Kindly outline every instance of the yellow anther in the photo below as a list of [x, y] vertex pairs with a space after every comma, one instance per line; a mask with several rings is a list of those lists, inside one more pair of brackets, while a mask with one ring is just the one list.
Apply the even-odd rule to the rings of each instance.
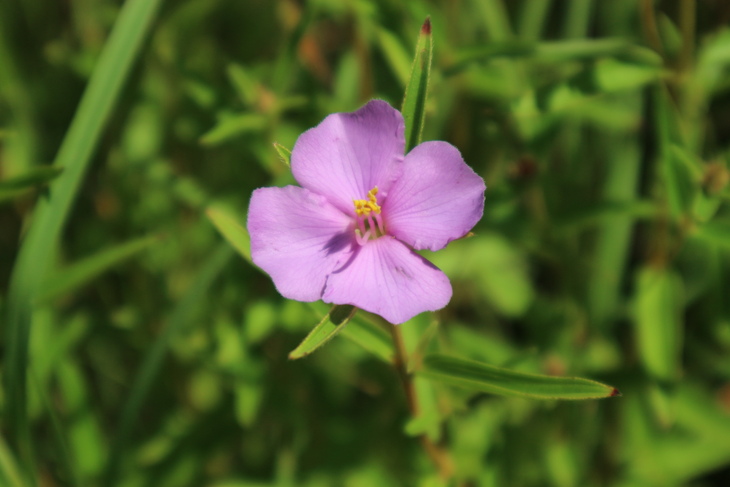
[[377, 204], [377, 200], [376, 196], [378, 192], [377, 186], [368, 192], [368, 200], [360, 199], [362, 200], [353, 200], [357, 217], [358, 216], [368, 217], [372, 211], [377, 214], [381, 214], [381, 207]]

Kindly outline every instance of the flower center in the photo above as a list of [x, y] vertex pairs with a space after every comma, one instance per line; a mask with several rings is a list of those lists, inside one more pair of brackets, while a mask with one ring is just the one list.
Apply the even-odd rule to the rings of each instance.
[[358, 244], [363, 245], [371, 238], [375, 239], [385, 234], [385, 229], [381, 214], [381, 208], [377, 203], [377, 196], [378, 190], [377, 186], [368, 192], [368, 199], [353, 200], [356, 216], [356, 224], [355, 233]]

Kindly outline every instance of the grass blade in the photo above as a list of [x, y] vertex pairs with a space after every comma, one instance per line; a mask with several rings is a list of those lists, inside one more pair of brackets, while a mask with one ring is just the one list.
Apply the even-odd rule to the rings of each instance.
[[11, 487], [26, 487], [12, 453], [9, 449], [1, 434], [0, 436], [0, 479], [4, 480], [3, 486], [4, 485]]
[[572, 400], [605, 398], [620, 395], [619, 391], [615, 388], [589, 379], [557, 377], [519, 372], [514, 371], [470, 360], [436, 354], [424, 357], [423, 366], [419, 373], [433, 379], [445, 382], [449, 384], [498, 395], [515, 396], [537, 399]]
[[335, 305], [331, 309], [307, 336], [289, 355], [289, 359], [294, 360], [307, 356], [326, 343], [342, 330], [345, 326], [352, 318], [357, 310], [354, 306], [348, 305]]
[[0, 191], [19, 190], [48, 183], [60, 175], [63, 169], [57, 166], [38, 166], [18, 176], [8, 179], [0, 181]]
[[54, 273], [41, 287], [38, 293], [37, 302], [46, 302], [54, 298], [72, 291], [88, 283], [106, 271], [147, 248], [160, 240], [156, 235], [133, 240], [110, 248], [74, 263]]
[[21, 464], [28, 474], [32, 474], [32, 452], [28, 429], [26, 377], [29, 338], [34, 298], [48, 268], [50, 257], [56, 244], [102, 131], [149, 30], [161, 0], [128, 0], [124, 5], [101, 55], [54, 163], [54, 167], [63, 167], [64, 171], [51, 185], [49, 198], [40, 201], [34, 212], [34, 218], [21, 249], [12, 274], [8, 293], [4, 368], [5, 396], [14, 398], [7, 403], [6, 416], [11, 447], [17, 447]]
[[656, 379], [670, 381], [677, 377], [682, 346], [682, 284], [680, 278], [670, 270], [646, 267], [638, 271], [636, 283], [636, 298], [634, 314], [638, 346], [641, 358], [647, 371]]
[[402, 111], [405, 123], [406, 153], [420, 143], [425, 117], [425, 108], [433, 51], [433, 43], [430, 18], [426, 18], [422, 26], [417, 43], [416, 53], [413, 63], [409, 80], [406, 89], [402, 107]]

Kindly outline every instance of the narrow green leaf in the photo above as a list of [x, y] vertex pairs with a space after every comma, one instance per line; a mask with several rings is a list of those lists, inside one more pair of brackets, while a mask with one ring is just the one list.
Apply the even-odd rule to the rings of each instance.
[[158, 235], [141, 238], [107, 249], [89, 257], [83, 259], [55, 272], [40, 288], [36, 302], [44, 302], [73, 291], [90, 282], [103, 273], [159, 241]]
[[83, 485], [79, 472], [78, 461], [79, 459], [72, 454], [69, 444], [69, 436], [67, 426], [62, 420], [58, 410], [54, 407], [50, 398], [34, 371], [31, 371], [30, 377], [45, 411], [51, 421], [53, 436], [56, 448], [63, 460], [62, 465], [66, 470], [65, 474], [69, 476], [69, 485], [76, 487]]
[[521, 7], [519, 19], [519, 38], [526, 40], [538, 40], [541, 36], [545, 24], [550, 19], [547, 14], [550, 10], [552, 0], [527, 0]]
[[290, 150], [277, 142], [275, 142], [274, 147], [283, 163], [289, 168], [291, 164], [291, 150]]
[[346, 324], [351, 320], [357, 310], [354, 306], [348, 305], [334, 305], [329, 312], [311, 332], [307, 336], [289, 355], [289, 359], [298, 359], [307, 356], [326, 343], [343, 329]]
[[593, 59], [601, 57], [615, 56], [623, 53], [631, 47], [631, 43], [627, 40], [622, 38], [604, 38], [600, 39], [578, 39], [544, 42], [537, 44], [535, 56], [543, 61], [560, 62], [575, 61]]
[[[631, 249], [635, 218], [641, 215], [629, 213], [607, 215], [600, 220], [592, 265], [592, 272], [588, 287], [589, 310], [592, 322], [597, 326], [603, 328], [610, 326], [620, 306], [622, 294], [623, 277]], [[642, 150], [639, 142], [634, 136], [621, 134], [607, 138], [607, 142], [616, 150], [606, 150], [607, 157], [606, 172], [602, 180], [601, 199], [633, 206], [638, 198], [640, 177], [642, 173]], [[640, 98], [625, 102], [635, 110], [639, 110]]]
[[730, 248], [730, 222], [726, 219], [717, 219], [698, 226], [692, 234], [692, 236], [714, 245], [726, 248]]
[[616, 217], [622, 217], [633, 220], [636, 219], [648, 219], [655, 216], [659, 213], [659, 209], [655, 203], [651, 201], [644, 201], [637, 200], [633, 201], [603, 201], [594, 205], [577, 208], [572, 208], [564, 214], [559, 216], [554, 223], [555, 227], [561, 229], [582, 229], [587, 226], [599, 224]]
[[407, 84], [402, 109], [405, 125], [406, 153], [420, 143], [425, 117], [425, 108], [433, 51], [433, 44], [430, 17], [427, 17], [421, 28], [417, 44], [416, 52], [411, 71], [410, 78]]
[[227, 66], [227, 74], [243, 103], [247, 105], [252, 105], [255, 103], [258, 96], [259, 87], [256, 78], [249, 73], [244, 67], [238, 64], [232, 63]]
[[23, 469], [32, 477], [38, 470], [31, 465], [33, 456], [27, 417], [27, 382], [28, 342], [36, 293], [45, 279], [50, 260], [94, 151], [118, 98], [124, 83], [150, 30], [161, 0], [128, 0], [122, 7], [81, 100], [80, 104], [54, 162], [54, 167], [64, 167], [63, 171], [51, 185], [49, 198], [40, 200], [34, 212], [34, 217], [19, 253], [11, 278], [8, 293], [3, 375], [6, 397], [13, 400], [7, 402], [4, 416], [7, 421], [10, 444], [18, 454]]
[[690, 168], [684, 155], [683, 144], [679, 119], [680, 117], [672, 103], [668, 91], [656, 87], [654, 91], [655, 108], [654, 113], [654, 122], [656, 126], [659, 161], [661, 173], [671, 214], [677, 220], [681, 219], [689, 209], [694, 199], [694, 194], [696, 190]]
[[589, 379], [558, 377], [518, 372], [470, 360], [436, 354], [424, 357], [423, 368], [418, 373], [449, 384], [498, 395], [517, 396], [538, 399], [578, 400], [603, 398], [621, 395], [616, 388]]
[[636, 297], [634, 315], [639, 353], [646, 369], [654, 378], [662, 380], [673, 380], [678, 372], [681, 348], [682, 310], [681, 282], [678, 276], [669, 269], [645, 267], [638, 272], [636, 283]]
[[206, 210], [206, 214], [213, 224], [221, 234], [235, 249], [244, 259], [251, 263], [250, 246], [250, 237], [246, 229], [241, 224], [239, 219], [234, 216], [230, 210], [219, 205], [213, 205]]
[[409, 80], [409, 72], [408, 68], [409, 60], [409, 55], [403, 47], [397, 37], [387, 30], [383, 28], [379, 29], [377, 39], [382, 52], [391, 69], [403, 86], [406, 86]]
[[566, 38], [581, 38], [586, 36], [591, 22], [591, 12], [594, 7], [592, 0], [583, 0], [578, 2], [570, 2], [566, 7], [567, 11], [564, 28], [564, 34]]
[[10, 487], [24, 487], [27, 485], [23, 480], [18, 467], [12, 453], [6, 444], [2, 435], [0, 435], [0, 480], [4, 481], [3, 485], [7, 485]]
[[0, 204], [8, 203], [29, 193], [32, 190], [29, 188], [23, 188], [25, 189], [5, 190], [0, 190]]
[[215, 146], [246, 133], [259, 132], [263, 130], [266, 126], [267, 121], [265, 116], [257, 113], [244, 113], [240, 114], [223, 116], [217, 124], [200, 138], [201, 144], [208, 146]]
[[0, 191], [7, 191], [25, 189], [34, 186], [42, 185], [51, 181], [61, 174], [63, 168], [55, 166], [38, 166], [25, 173], [12, 178], [0, 181]]

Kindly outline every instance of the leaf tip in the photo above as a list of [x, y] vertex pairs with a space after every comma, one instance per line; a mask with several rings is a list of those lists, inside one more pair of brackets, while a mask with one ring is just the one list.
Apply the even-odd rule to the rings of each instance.
[[421, 33], [424, 35], [431, 35], [431, 29], [432, 31], [430, 16], [427, 16], [421, 28]]
[[613, 389], [609, 395], [609, 397], [621, 397], [622, 395], [620, 391], [616, 388], [613, 388]]

